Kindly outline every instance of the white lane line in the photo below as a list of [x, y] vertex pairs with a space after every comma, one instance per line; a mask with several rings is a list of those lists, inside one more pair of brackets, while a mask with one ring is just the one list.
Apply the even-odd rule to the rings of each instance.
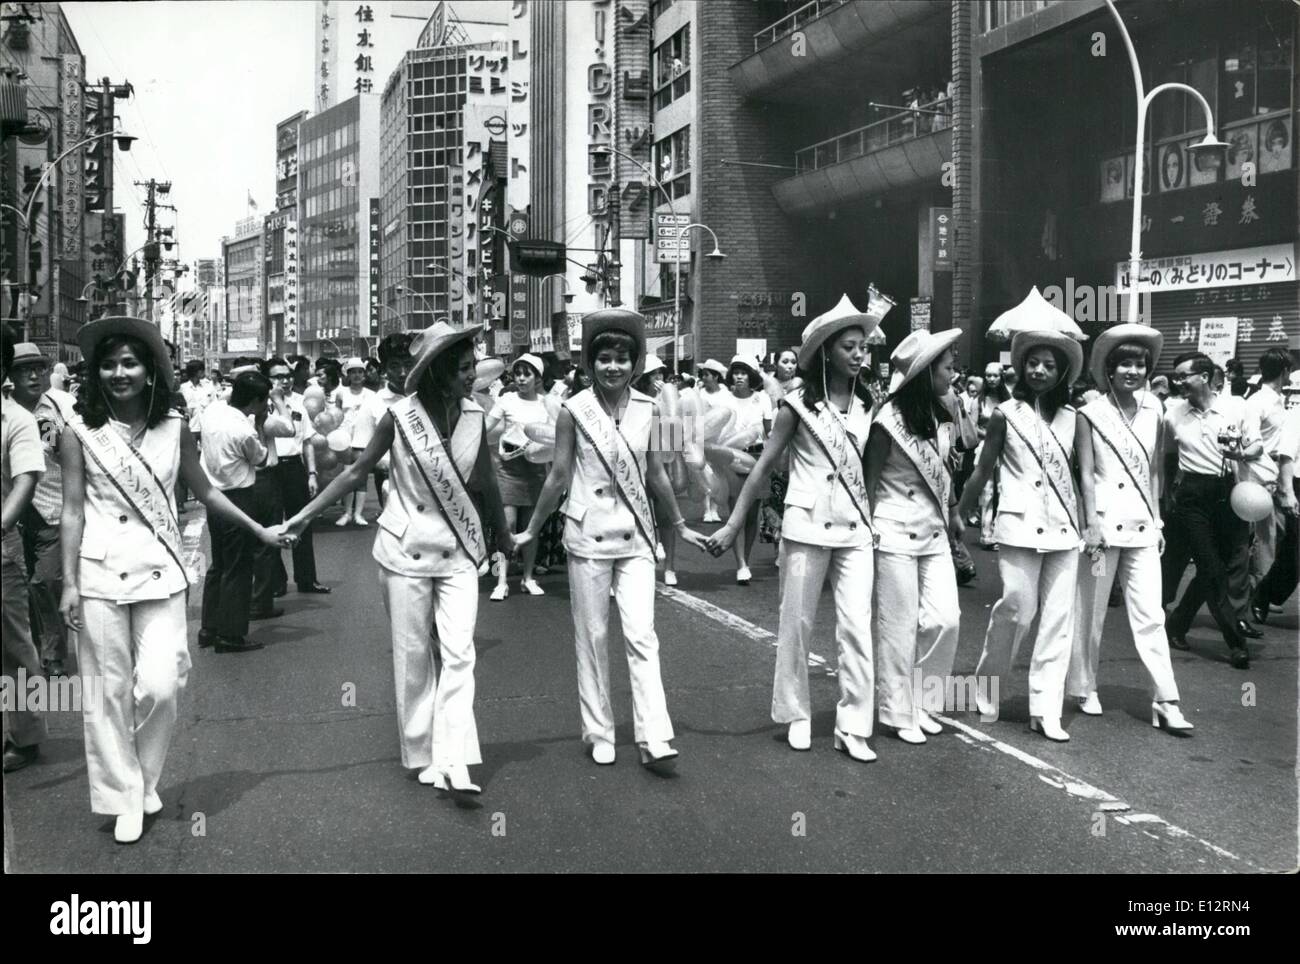
[[[766, 643], [775, 649], [777, 643], [777, 636], [769, 631], [745, 619], [694, 595], [662, 585], [657, 585], [658, 593], [690, 610], [704, 616], [757, 642]], [[809, 651], [807, 661], [810, 667], [821, 669], [829, 676], [835, 676], [838, 669], [829, 666], [823, 657]]]
[[[1131, 805], [1110, 793], [1062, 770], [1058, 767], [957, 720], [933, 713], [935, 719], [953, 728], [958, 739], [975, 749], [1000, 752], [1033, 769], [1042, 782], [1092, 804], [1096, 810], [1110, 814], [1123, 825], [1135, 827], [1154, 839], [1191, 840], [1218, 856], [1242, 863], [1254, 870], [1261, 870], [1255, 864], [1176, 825], [1155, 814], [1134, 812]], [[658, 585], [657, 589], [660, 595], [755, 641], [776, 647], [776, 635], [731, 612], [681, 590]], [[809, 665], [826, 669], [827, 675], [835, 675], [836, 669], [827, 667], [824, 658], [809, 652]]]

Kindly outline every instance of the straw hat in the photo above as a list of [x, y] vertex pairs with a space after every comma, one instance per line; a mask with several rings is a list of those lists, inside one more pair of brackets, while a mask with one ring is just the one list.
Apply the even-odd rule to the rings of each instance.
[[698, 366], [700, 371], [710, 371], [714, 373], [721, 379], [725, 379], [728, 373], [728, 369], [720, 362], [714, 359], [709, 359]]
[[879, 325], [895, 302], [870, 287], [869, 292], [870, 301], [868, 311], [860, 311], [845, 294], [834, 308], [813, 319], [804, 329], [798, 354], [798, 364], [800, 368], [807, 370], [816, 354], [825, 341], [846, 328], [861, 327], [866, 335], [870, 335]]
[[1139, 344], [1150, 352], [1152, 370], [1159, 359], [1163, 344], [1163, 335], [1155, 329], [1146, 325], [1124, 323], [1113, 326], [1100, 334], [1093, 346], [1089, 363], [1089, 370], [1095, 384], [1104, 392], [1108, 389], [1109, 383], [1106, 371], [1106, 360], [1110, 353], [1121, 344], [1130, 343]]
[[1072, 384], [1083, 369], [1083, 351], [1079, 342], [1068, 335], [1058, 331], [1023, 331], [1015, 334], [1011, 343], [1011, 363], [1019, 378], [1024, 378], [1023, 364], [1026, 356], [1034, 347], [1045, 346], [1056, 348], [1067, 357], [1067, 371], [1064, 380], [1066, 384]]
[[407, 375], [404, 387], [406, 394], [414, 393], [424, 372], [438, 355], [451, 348], [471, 339], [483, 329], [476, 325], [465, 329], [456, 329], [445, 322], [439, 322], [415, 334], [410, 347], [411, 356], [415, 359]]
[[142, 319], [124, 316], [117, 316], [97, 319], [82, 326], [77, 333], [78, 345], [88, 364], [93, 358], [94, 349], [102, 340], [115, 335], [126, 335], [134, 337], [145, 343], [153, 357], [156, 371], [169, 391], [175, 386], [171, 359], [158, 326]]
[[27, 342], [20, 342], [15, 345], [14, 357], [11, 365], [11, 369], [23, 364], [38, 363], [47, 363], [49, 360], [35, 343]]
[[924, 371], [959, 339], [963, 332], [958, 327], [935, 333], [922, 329], [911, 332], [895, 349], [889, 358], [895, 369], [889, 388], [890, 395], [895, 393], [911, 380]]
[[597, 335], [605, 332], [616, 331], [630, 335], [634, 339], [637, 349], [636, 353], [637, 359], [631, 374], [632, 381], [641, 375], [646, 361], [646, 341], [644, 327], [644, 318], [637, 312], [622, 308], [608, 308], [585, 314], [582, 320], [582, 367], [589, 373], [594, 373], [594, 359], [591, 354], [591, 344]]

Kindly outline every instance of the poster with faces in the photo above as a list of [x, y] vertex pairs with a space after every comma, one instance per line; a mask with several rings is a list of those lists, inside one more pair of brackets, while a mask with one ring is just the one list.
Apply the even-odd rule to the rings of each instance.
[[1123, 157], [1116, 157], [1103, 160], [1100, 167], [1100, 198], [1102, 202], [1110, 202], [1123, 200], [1124, 196], [1125, 172], [1125, 162]]
[[1259, 170], [1264, 173], [1286, 170], [1291, 167], [1292, 144], [1292, 118], [1286, 117], [1262, 123], [1259, 127]]
[[1200, 137], [1185, 141], [1182, 146], [1185, 152], [1187, 182], [1189, 186], [1196, 186], [1215, 183], [1218, 179], [1218, 169], [1211, 169], [1203, 172], [1197, 168], [1193, 154], [1187, 150], [1192, 144], [1200, 142]]
[[1227, 180], [1237, 180], [1241, 178], [1244, 163], [1254, 162], [1256, 158], [1256, 128], [1252, 126], [1235, 129], [1229, 133], [1226, 139], [1229, 145], [1227, 152], [1225, 176]]
[[1160, 148], [1159, 179], [1161, 192], [1175, 191], [1186, 185], [1186, 174], [1187, 160], [1182, 143], [1177, 142], [1164, 145]]
[[[1133, 154], [1125, 157], [1126, 175], [1126, 182], [1125, 197], [1130, 198], [1134, 197], [1135, 171], [1135, 158]], [[1142, 156], [1143, 172], [1143, 196], [1150, 195], [1152, 187], [1152, 181], [1150, 167], [1149, 152], [1144, 151]]]

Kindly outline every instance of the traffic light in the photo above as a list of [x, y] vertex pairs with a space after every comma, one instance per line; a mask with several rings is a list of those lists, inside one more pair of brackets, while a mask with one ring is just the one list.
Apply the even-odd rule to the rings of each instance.
[[535, 277], [564, 273], [567, 256], [566, 245], [562, 242], [528, 239], [520, 239], [508, 242], [511, 270], [515, 273]]

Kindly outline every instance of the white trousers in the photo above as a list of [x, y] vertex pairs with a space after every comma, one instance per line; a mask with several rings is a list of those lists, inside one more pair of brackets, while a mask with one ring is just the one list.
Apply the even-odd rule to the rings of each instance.
[[980, 539], [981, 544], [990, 544], [994, 542], [994, 527], [995, 519], [994, 502], [995, 488], [994, 481], [989, 481], [981, 491], [979, 499]]
[[[391, 627], [397, 717], [403, 767], [422, 769], [429, 766], [475, 765], [482, 762], [473, 708], [475, 690], [474, 669], [476, 658], [474, 639], [478, 601], [478, 576], [472, 568], [446, 577], [410, 577], [379, 567], [379, 577]], [[438, 640], [430, 639], [430, 626], [436, 621]], [[434, 646], [439, 646], [439, 659], [435, 659]]]
[[835, 605], [840, 695], [836, 713], [836, 729], [865, 738], [872, 734], [874, 718], [874, 683], [871, 634], [874, 551], [870, 545], [833, 548], [802, 543], [783, 537], [780, 544], [781, 578], [781, 601], [771, 719], [780, 724], [811, 719], [808, 672], [808, 654], [823, 584], [829, 572]]
[[82, 716], [92, 811], [103, 815], [119, 815], [142, 811], [145, 796], [156, 791], [177, 719], [178, 703], [191, 667], [186, 630], [186, 593], [181, 591], [165, 599], [120, 604], [108, 599], [82, 598], [83, 631], [75, 635], [79, 671], [83, 695], [92, 692], [90, 680], [97, 680], [103, 687], [103, 707], [86, 707]]
[[570, 554], [568, 563], [571, 607], [574, 625], [580, 712], [583, 742], [615, 742], [615, 724], [610, 696], [608, 643], [609, 639], [610, 590], [612, 585], [624, 637], [631, 685], [635, 742], [667, 742], [674, 738], [661, 676], [658, 641], [654, 626], [655, 562], [652, 556], [637, 556], [603, 559], [581, 557]]
[[1151, 679], [1155, 701], [1177, 701], [1179, 697], [1173, 673], [1165, 627], [1165, 614], [1161, 605], [1162, 575], [1158, 546], [1124, 548], [1110, 547], [1104, 551], [1104, 573], [1100, 578], [1092, 575], [1092, 559], [1086, 556], [1080, 558], [1075, 633], [1067, 680], [1067, 691], [1071, 696], [1085, 697], [1096, 690], [1100, 648], [1111, 588], [1118, 574], [1123, 592], [1135, 648]]
[[1017, 652], [1038, 614], [1039, 627], [1029, 671], [1029, 712], [1031, 716], [1060, 720], [1074, 632], [1074, 609], [1080, 552], [1074, 549], [1041, 553], [1032, 549], [1010, 546], [1003, 543], [999, 553], [999, 570], [1004, 592], [991, 611], [983, 651], [976, 671], [982, 693], [991, 691], [991, 685], [983, 681], [988, 677], [998, 677], [998, 693], [1005, 692], [1001, 679], [1008, 675]]
[[1272, 514], [1253, 524], [1254, 539], [1251, 547], [1249, 565], [1250, 588], [1252, 593], [1270, 570], [1276, 558], [1278, 544], [1286, 529], [1286, 515], [1275, 502]]
[[902, 730], [919, 726], [917, 696], [932, 689], [920, 681], [936, 678], [945, 684], [942, 691], [947, 692], [946, 678], [951, 674], [959, 633], [960, 610], [954, 565], [950, 553], [917, 556], [875, 551], [873, 627], [878, 653], [879, 722]]

